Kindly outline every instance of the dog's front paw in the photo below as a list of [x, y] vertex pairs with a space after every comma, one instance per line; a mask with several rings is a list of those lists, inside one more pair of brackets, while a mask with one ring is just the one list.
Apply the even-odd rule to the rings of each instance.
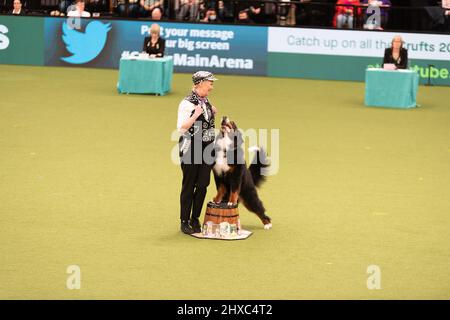
[[236, 205], [236, 203], [230, 202], [227, 203], [228, 206], [232, 206]]
[[264, 227], [265, 230], [268, 230], [272, 228], [272, 223], [267, 223], [269, 224], [265, 224]]
[[215, 196], [212, 200], [212, 202], [217, 203], [215, 204], [220, 204], [222, 202], [222, 198], [216, 197]]

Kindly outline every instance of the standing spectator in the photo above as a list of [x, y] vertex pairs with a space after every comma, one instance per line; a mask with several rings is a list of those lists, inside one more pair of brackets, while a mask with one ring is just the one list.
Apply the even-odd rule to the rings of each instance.
[[13, 8], [9, 13], [9, 14], [16, 15], [25, 15], [25, 12], [23, 8], [22, 10], [22, 4], [20, 0], [14, 0], [13, 4]]
[[338, 28], [348, 28], [352, 29], [354, 25], [355, 17], [359, 14], [359, 9], [352, 6], [360, 4], [359, 0], [338, 0], [336, 7], [334, 21], [333, 25]]
[[75, 4], [76, 8], [75, 10], [68, 11], [67, 16], [70, 17], [90, 17], [91, 15], [89, 12], [85, 11], [85, 4], [84, 0], [77, 0], [76, 5]]

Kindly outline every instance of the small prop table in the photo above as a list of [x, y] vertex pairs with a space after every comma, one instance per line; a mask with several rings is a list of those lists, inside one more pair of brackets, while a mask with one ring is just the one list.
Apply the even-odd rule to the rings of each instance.
[[154, 58], [149, 58], [132, 56], [133, 57], [125, 58], [120, 59], [118, 89], [119, 93], [125, 93], [154, 94], [164, 95], [170, 92], [173, 73], [173, 61], [172, 57]]
[[387, 70], [376, 68], [369, 68], [366, 70], [365, 85], [365, 104], [368, 106], [384, 107], [399, 108], [412, 108], [416, 107], [416, 97], [418, 88], [419, 76], [417, 72], [412, 70]]

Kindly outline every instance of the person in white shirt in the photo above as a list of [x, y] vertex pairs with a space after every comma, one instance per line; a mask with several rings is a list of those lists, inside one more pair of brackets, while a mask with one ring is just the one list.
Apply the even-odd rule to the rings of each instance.
[[76, 3], [76, 10], [70, 11], [67, 14], [68, 17], [91, 17], [91, 15], [89, 12], [85, 11], [85, 4], [84, 0], [78, 0]]
[[217, 80], [212, 73], [205, 71], [198, 71], [192, 76], [193, 84], [193, 88], [190, 94], [183, 99], [179, 105], [178, 113], [177, 128], [180, 135], [179, 145], [181, 162], [181, 167], [183, 175], [181, 192], [180, 197], [180, 208], [181, 230], [184, 234], [189, 234], [201, 232], [201, 226], [199, 220], [200, 214], [210, 181], [210, 174], [214, 160], [215, 116], [217, 109], [209, 103], [208, 96], [209, 92], [213, 89], [213, 82]]

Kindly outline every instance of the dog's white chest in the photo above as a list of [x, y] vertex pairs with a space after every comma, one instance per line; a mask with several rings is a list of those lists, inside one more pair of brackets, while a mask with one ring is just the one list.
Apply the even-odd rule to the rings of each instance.
[[229, 147], [232, 143], [231, 139], [226, 134], [223, 138], [219, 139], [216, 141], [217, 147], [217, 151], [214, 168], [213, 168], [216, 173], [220, 175], [221, 174], [226, 173], [230, 168], [227, 162], [227, 159], [226, 152], [229, 148]]

